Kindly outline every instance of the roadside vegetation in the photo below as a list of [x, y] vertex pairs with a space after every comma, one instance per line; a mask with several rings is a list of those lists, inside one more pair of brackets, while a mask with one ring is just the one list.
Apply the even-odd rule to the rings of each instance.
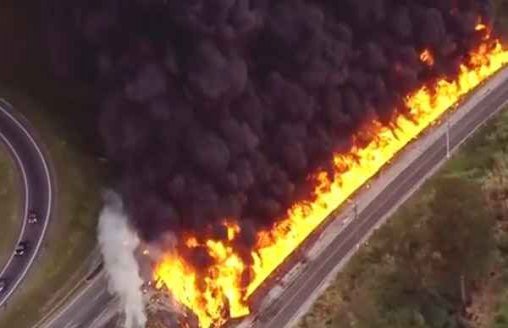
[[21, 225], [20, 217], [21, 209], [21, 190], [20, 185], [21, 181], [19, 176], [16, 171], [16, 167], [14, 162], [4, 147], [0, 144], [0, 213], [2, 213], [0, 221], [0, 231], [2, 231], [2, 236], [0, 239], [0, 268], [5, 264], [14, 249], [15, 245]]
[[50, 119], [44, 108], [29, 102], [25, 96], [18, 95], [0, 87], [0, 96], [7, 98], [20, 113], [30, 121], [39, 135], [50, 157], [55, 185], [56, 209], [50, 223], [39, 257], [35, 262], [26, 279], [4, 311], [0, 315], [0, 322], [8, 327], [30, 327], [36, 322], [64, 297], [88, 271], [93, 258], [96, 240], [96, 225], [100, 203], [100, 168], [94, 159], [69, 142], [67, 136]]
[[437, 328], [454, 327], [495, 328], [508, 327], [508, 110], [504, 110], [461, 149], [448, 163], [396, 212], [392, 219], [373, 235], [314, 305], [312, 310], [300, 321], [299, 328], [349, 327], [404, 328], [412, 327], [425, 328]]
[[78, 86], [72, 86], [59, 83], [54, 79], [48, 67], [48, 51], [44, 46], [38, 23], [37, 10], [27, 10], [15, 0], [6, 0], [0, 14], [0, 38], [9, 45], [10, 51], [0, 54], [0, 97], [9, 101], [22, 116], [26, 117], [42, 141], [50, 158], [55, 180], [56, 210], [49, 226], [40, 254], [23, 283], [4, 309], [0, 310], [0, 327], [31, 327], [47, 314], [76, 288], [83, 277], [89, 270], [94, 258], [96, 224], [100, 203], [100, 191], [103, 181], [104, 166], [98, 158], [94, 142], [90, 137], [96, 134], [90, 119], [94, 114], [86, 90]]
[[[311, 310], [299, 323], [298, 328], [385, 328], [508, 328], [508, 109], [506, 109], [463, 146], [459, 152], [431, 179], [395, 213], [391, 219], [371, 237], [313, 306]], [[504, 36], [508, 36], [508, 0], [493, 0], [496, 19], [496, 28]]]

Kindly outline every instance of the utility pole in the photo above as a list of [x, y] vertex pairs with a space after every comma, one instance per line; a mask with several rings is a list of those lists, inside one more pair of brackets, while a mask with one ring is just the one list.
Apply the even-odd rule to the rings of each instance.
[[448, 160], [450, 157], [450, 135], [449, 137], [450, 131], [450, 122], [448, 117], [447, 116], [446, 123], [446, 156]]
[[460, 276], [460, 282], [461, 296], [462, 302], [465, 306], [467, 300], [466, 289], [465, 276], [466, 275], [462, 274]]

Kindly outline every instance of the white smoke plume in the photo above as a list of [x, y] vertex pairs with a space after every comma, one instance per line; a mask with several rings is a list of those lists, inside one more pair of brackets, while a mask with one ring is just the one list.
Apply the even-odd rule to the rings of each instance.
[[146, 321], [145, 308], [141, 288], [143, 281], [139, 274], [139, 267], [134, 255], [134, 252], [140, 241], [138, 237], [128, 225], [128, 219], [123, 206], [120, 196], [113, 192], [109, 191], [104, 194], [105, 205], [99, 217], [98, 232], [98, 240], [104, 260], [104, 266], [109, 278], [109, 290], [118, 296], [125, 312], [125, 328], [140, 328], [145, 327]]

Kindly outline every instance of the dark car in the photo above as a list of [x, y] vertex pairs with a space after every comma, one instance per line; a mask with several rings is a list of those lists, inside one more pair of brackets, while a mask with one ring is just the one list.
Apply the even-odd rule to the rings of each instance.
[[21, 241], [16, 247], [15, 252], [15, 256], [20, 256], [24, 255], [28, 248], [28, 242], [24, 241]]
[[39, 221], [37, 213], [34, 211], [30, 211], [28, 215], [28, 223], [30, 224], [34, 224], [38, 222]]
[[102, 270], [103, 268], [103, 262], [101, 261], [95, 269], [87, 276], [85, 281], [88, 282], [92, 281]]
[[0, 294], [6, 289], [7, 285], [7, 280], [5, 279], [0, 279]]

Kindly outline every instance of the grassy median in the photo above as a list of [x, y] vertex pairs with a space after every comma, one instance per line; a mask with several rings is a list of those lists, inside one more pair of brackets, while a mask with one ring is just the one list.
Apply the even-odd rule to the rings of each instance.
[[47, 313], [81, 279], [89, 264], [84, 260], [90, 257], [96, 243], [95, 230], [100, 203], [99, 195], [100, 187], [100, 166], [97, 160], [83, 152], [74, 144], [70, 142], [65, 130], [55, 124], [46, 113], [44, 108], [26, 100], [27, 98], [0, 88], [0, 95], [10, 101], [22, 115], [26, 117], [35, 128], [45, 146], [50, 158], [55, 180], [56, 209], [49, 225], [47, 233], [40, 255], [29, 272], [25, 281], [15, 294], [8, 306], [0, 315], [0, 326], [13, 327], [30, 327]]
[[8, 259], [14, 249], [15, 243], [18, 237], [22, 222], [20, 217], [21, 209], [21, 181], [12, 158], [2, 144], [0, 144], [0, 213], [2, 214], [0, 220], [0, 231], [2, 231], [0, 241], [0, 269]]
[[100, 192], [104, 176], [104, 168], [95, 151], [93, 138], [96, 132], [93, 128], [94, 108], [89, 101], [89, 93], [81, 87], [58, 82], [52, 75], [49, 63], [49, 51], [45, 42], [42, 25], [39, 19], [37, 6], [44, 6], [43, 1], [30, 3], [31, 8], [27, 10], [28, 3], [23, 5], [15, 0], [4, 0], [0, 15], [0, 41], [8, 46], [8, 50], [0, 54], [0, 97], [9, 101], [21, 115], [29, 121], [43, 143], [50, 158], [56, 186], [55, 200], [56, 210], [51, 220], [41, 252], [23, 283], [10, 300], [6, 308], [0, 311], [0, 327], [32, 327], [74, 289], [87, 271], [88, 260], [96, 244], [96, 228], [97, 216], [100, 209]]

